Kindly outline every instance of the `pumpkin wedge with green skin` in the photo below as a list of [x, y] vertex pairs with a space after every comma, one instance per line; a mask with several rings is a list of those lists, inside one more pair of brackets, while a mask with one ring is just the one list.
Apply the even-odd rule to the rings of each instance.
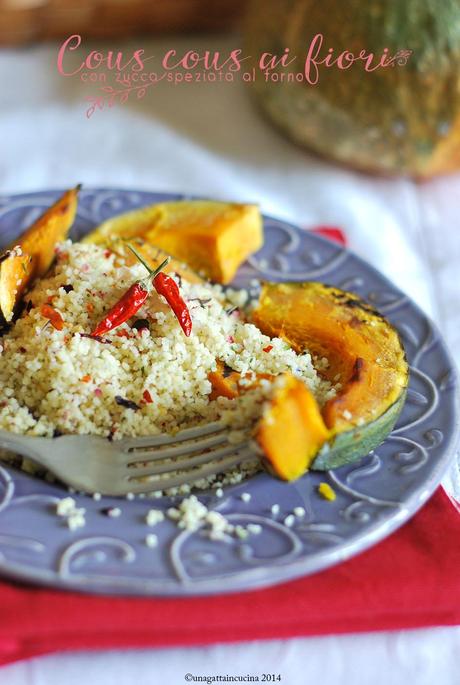
[[264, 334], [284, 338], [298, 353], [308, 349], [316, 358], [326, 358], [329, 363], [327, 369], [321, 372], [330, 382], [342, 384], [335, 397], [326, 402], [320, 411], [329, 436], [318, 452], [310, 468], [321, 470], [335, 468], [363, 456], [380, 444], [391, 431], [404, 404], [409, 372], [404, 350], [397, 332], [383, 316], [353, 294], [316, 282], [298, 283], [265, 283], [259, 301], [252, 314], [253, 321]]

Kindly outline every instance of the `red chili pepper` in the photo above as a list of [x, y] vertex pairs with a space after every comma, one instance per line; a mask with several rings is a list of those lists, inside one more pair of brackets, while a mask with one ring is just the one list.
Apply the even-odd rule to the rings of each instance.
[[99, 337], [124, 323], [136, 313], [145, 302], [151, 290], [150, 282], [161, 270], [169, 261], [168, 257], [155, 271], [149, 270], [149, 277], [142, 281], [136, 281], [109, 311], [101, 322], [96, 327], [91, 334], [91, 337]]
[[132, 285], [122, 297], [109, 311], [104, 318], [91, 333], [91, 337], [98, 337], [102, 336], [111, 330], [117, 327], [126, 321], [138, 311], [149, 295], [149, 291], [145, 285], [141, 282], [137, 282]]
[[192, 320], [187, 305], [180, 295], [179, 287], [174, 279], [161, 271], [153, 280], [154, 286], [158, 294], [163, 295], [177, 318], [185, 335], [189, 336], [192, 330]]
[[161, 265], [156, 271], [152, 271], [139, 254], [132, 247], [128, 245], [129, 248], [150, 273], [150, 278], [152, 278], [154, 287], [158, 294], [164, 296], [175, 315], [185, 335], [189, 336], [192, 330], [192, 320], [187, 305], [181, 296], [179, 288], [175, 280], [161, 271], [164, 265]]
[[273, 346], [271, 345], [266, 346], [268, 347], [263, 348], [263, 350], [265, 353], [269, 353], [273, 348]]
[[61, 331], [64, 327], [64, 321], [60, 313], [48, 304], [43, 304], [41, 307], [40, 312], [43, 317], [49, 320], [53, 327], [57, 330]]

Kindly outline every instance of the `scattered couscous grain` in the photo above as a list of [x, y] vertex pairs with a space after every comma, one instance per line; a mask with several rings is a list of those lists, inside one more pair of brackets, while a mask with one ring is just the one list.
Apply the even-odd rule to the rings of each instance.
[[151, 509], [147, 512], [146, 519], [145, 518], [147, 526], [154, 526], [163, 521], [165, 517], [163, 512], [161, 510]]
[[76, 506], [76, 500], [70, 497], [66, 497], [59, 500], [56, 506], [56, 512], [58, 516], [64, 517], [69, 516], [71, 512], [75, 510]]
[[150, 548], [154, 548], [158, 546], [158, 539], [157, 535], [150, 533], [151, 534], [147, 534], [145, 538], [145, 542], [146, 546]]
[[250, 523], [247, 526], [247, 531], [252, 534], [258, 535], [258, 534], [262, 533], [262, 527], [260, 524]]
[[86, 522], [84, 514], [84, 509], [77, 509], [67, 517], [67, 525], [70, 530], [73, 531], [85, 526]]

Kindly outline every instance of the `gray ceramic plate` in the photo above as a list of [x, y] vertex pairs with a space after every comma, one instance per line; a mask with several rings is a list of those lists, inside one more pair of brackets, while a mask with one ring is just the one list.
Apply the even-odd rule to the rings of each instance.
[[[356, 256], [321, 238], [274, 219], [265, 218], [266, 244], [241, 270], [236, 284], [243, 286], [254, 278], [272, 280], [321, 280], [353, 291], [377, 306], [400, 330], [411, 366], [411, 381], [406, 406], [395, 430], [381, 447], [355, 464], [324, 474], [311, 473], [290, 485], [261, 474], [242, 485], [227, 488], [221, 500], [211, 493], [199, 495], [207, 505], [224, 513], [233, 523], [259, 522], [264, 531], [243, 541], [210, 542], [199, 533], [181, 532], [168, 520], [154, 528], [161, 542], [155, 550], [144, 546], [145, 535], [151, 531], [144, 523], [145, 512], [152, 506], [164, 508], [171, 506], [171, 499], [121, 501], [108, 498], [96, 503], [91, 497], [78, 496], [78, 505], [87, 508], [87, 527], [71, 533], [54, 513], [55, 503], [66, 491], [5, 466], [0, 467], [0, 572], [11, 578], [56, 587], [103, 593], [143, 595], [186, 595], [220, 593], [262, 587], [324, 569], [367, 548], [388, 535], [417, 511], [438, 485], [454, 453], [458, 421], [456, 401], [457, 383], [453, 365], [439, 334], [421, 311], [386, 279]], [[109, 216], [153, 202], [179, 199], [183, 196], [100, 189], [82, 191], [73, 236], [76, 240]], [[0, 244], [6, 244], [58, 197], [57, 191], [0, 197]], [[327, 480], [338, 494], [335, 503], [325, 502], [315, 491], [321, 480]], [[297, 506], [302, 506], [307, 514], [288, 529], [282, 519]], [[110, 520], [100, 510], [114, 505], [122, 506], [122, 517]], [[272, 503], [280, 504], [280, 514], [274, 517], [270, 512]], [[244, 491], [252, 495], [246, 504], [240, 496]]]

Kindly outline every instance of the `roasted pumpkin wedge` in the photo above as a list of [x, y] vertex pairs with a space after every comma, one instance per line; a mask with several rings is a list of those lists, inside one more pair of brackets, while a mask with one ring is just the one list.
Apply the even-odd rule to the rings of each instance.
[[[307, 282], [303, 283], [268, 283], [263, 286], [259, 302], [252, 314], [253, 322], [267, 335], [282, 337], [299, 352], [307, 349], [318, 358], [326, 358], [330, 363], [323, 373], [331, 382], [342, 384], [335, 398], [328, 401], [321, 410], [323, 421], [329, 433], [328, 440], [317, 452], [310, 468], [326, 471], [362, 457], [380, 444], [392, 429], [403, 406], [409, 377], [409, 371], [403, 347], [397, 332], [382, 315], [355, 295], [320, 283]], [[284, 441], [289, 431], [293, 421], [287, 421], [283, 436]], [[284, 471], [281, 463], [279, 473]]]
[[263, 232], [261, 215], [256, 205], [241, 204], [199, 200], [190, 200], [156, 204], [109, 219], [87, 236], [84, 241], [102, 245], [115, 236], [126, 239], [137, 237], [144, 237], [145, 241], [164, 250], [180, 260], [184, 260], [194, 269], [201, 272], [214, 281], [225, 284], [232, 280], [243, 261], [251, 254], [259, 249], [263, 243]]
[[35, 279], [44, 275], [49, 268], [54, 258], [56, 243], [65, 239], [74, 220], [77, 207], [79, 186], [68, 191], [53, 205], [30, 227], [5, 250], [5, 257], [0, 264], [0, 311], [7, 322], [11, 321], [15, 309], [25, 289], [30, 286]]
[[289, 373], [277, 377], [271, 399], [256, 429], [256, 439], [263, 452], [265, 462], [269, 470], [281, 479], [289, 481], [296, 479], [305, 473], [328, 438], [329, 432], [325, 425], [318, 404], [306, 384]]

